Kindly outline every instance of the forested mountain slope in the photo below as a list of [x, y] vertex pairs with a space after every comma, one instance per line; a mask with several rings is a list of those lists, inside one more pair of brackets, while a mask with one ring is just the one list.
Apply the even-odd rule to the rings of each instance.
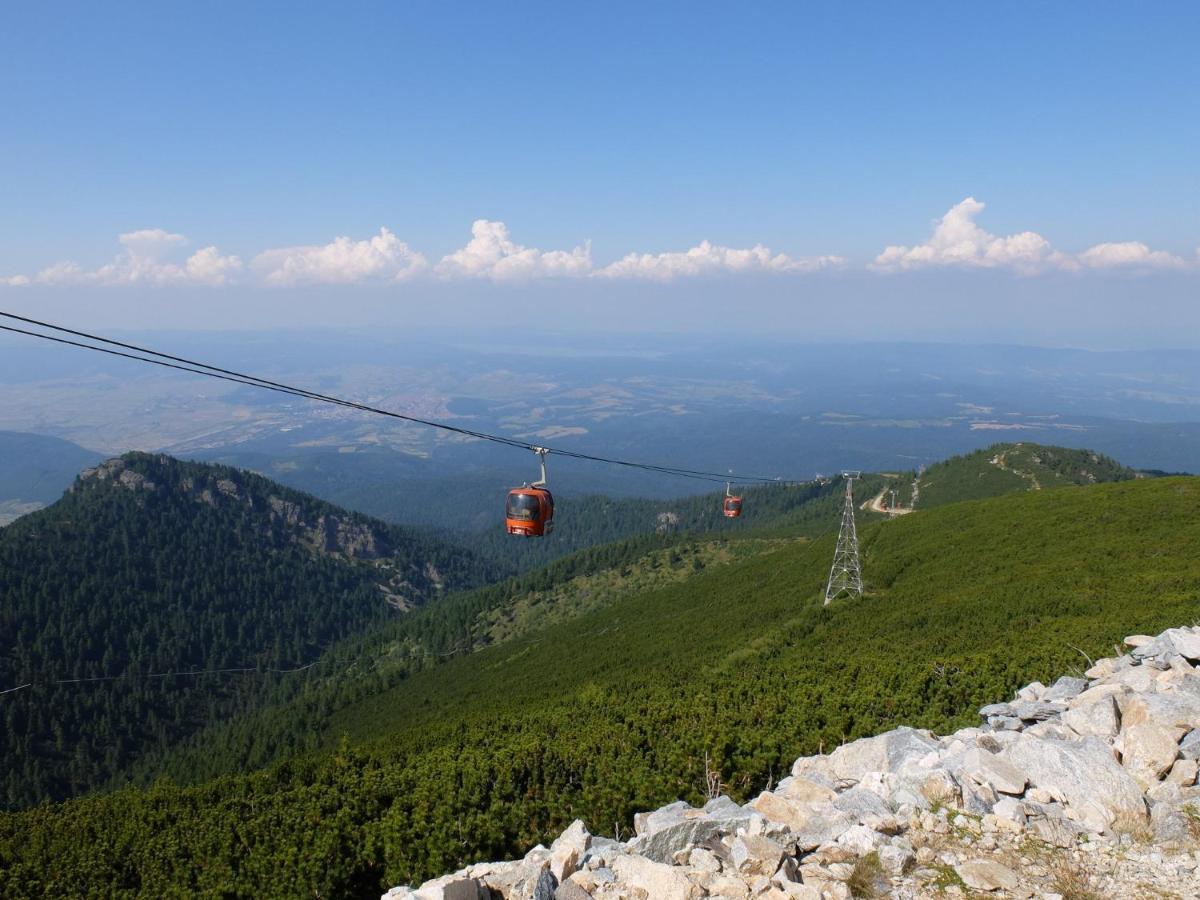
[[341, 709], [328, 729], [329, 738], [349, 737], [342, 750], [295, 759], [265, 771], [179, 789], [163, 782], [148, 791], [129, 789], [0, 818], [0, 893], [194, 893], [358, 896], [455, 868], [468, 860], [510, 857], [580, 815], [596, 829], [629, 828], [630, 814], [681, 797], [697, 802], [704, 788], [706, 755], [733, 796], [755, 793], [797, 756], [902, 723], [946, 730], [973, 718], [976, 707], [1035, 679], [1083, 667], [1128, 632], [1153, 632], [1197, 617], [1200, 479], [1168, 478], [1032, 492], [935, 509], [862, 528], [867, 596], [824, 608], [820, 597], [834, 539], [786, 544], [634, 595], [414, 674], [398, 686]]
[[165, 746], [205, 724], [254, 706], [274, 676], [251, 674], [158, 677], [159, 673], [228, 668], [287, 669], [309, 664], [331, 642], [423, 604], [450, 589], [477, 584], [497, 573], [466, 550], [330, 506], [246, 472], [132, 453], [85, 471], [70, 492], [55, 504], [0, 530], [0, 688], [32, 685], [2, 698], [0, 803], [12, 807], [79, 792], [101, 784], [148, 749]]

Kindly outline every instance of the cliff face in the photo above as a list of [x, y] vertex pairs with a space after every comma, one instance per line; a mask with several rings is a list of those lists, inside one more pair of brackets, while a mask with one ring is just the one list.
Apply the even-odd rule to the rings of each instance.
[[1020, 690], [1012, 700], [983, 707], [980, 724], [944, 737], [906, 727], [844, 745], [829, 754], [797, 759], [790, 776], [742, 807], [719, 792], [701, 809], [679, 802], [635, 817], [636, 835], [625, 841], [595, 836], [578, 820], [548, 848], [537, 846], [520, 861], [479, 864], [416, 888], [394, 887], [384, 900], [453, 900], [502, 897], [511, 900], [692, 900], [705, 897], [823, 900], [870, 896], [914, 898], [978, 891], [1001, 897], [1195, 897], [1200, 889], [1200, 626], [1126, 638], [1131, 654], [1099, 660], [1079, 674], [1063, 676], [1048, 687], [1036, 682]]

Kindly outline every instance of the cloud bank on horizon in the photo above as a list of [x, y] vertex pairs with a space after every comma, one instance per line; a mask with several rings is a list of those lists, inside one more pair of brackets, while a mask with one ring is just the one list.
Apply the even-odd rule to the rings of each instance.
[[875, 259], [869, 266], [877, 271], [895, 271], [942, 267], [979, 268], [1009, 268], [1025, 274], [1033, 274], [1049, 270], [1114, 269], [1182, 269], [1188, 267], [1188, 261], [1163, 251], [1154, 251], [1141, 242], [1134, 241], [1101, 243], [1076, 254], [1068, 254], [1054, 249], [1046, 238], [1035, 232], [1027, 231], [1007, 236], [997, 236], [976, 225], [975, 218], [985, 209], [985, 204], [969, 196], [953, 207], [943, 216], [926, 242], [912, 246], [889, 245]]
[[[759, 273], [793, 275], [851, 268], [847, 258], [831, 255], [796, 257], [757, 244], [749, 248], [732, 248], [703, 241], [687, 250], [657, 253], [633, 253], [601, 266], [593, 261], [589, 242], [569, 250], [543, 250], [514, 243], [504, 222], [479, 219], [473, 223], [468, 244], [434, 262], [383, 226], [377, 235], [358, 240], [342, 235], [327, 244], [274, 248], [257, 253], [246, 265], [237, 255], [224, 255], [212, 244], [187, 255], [188, 238], [156, 227], [119, 234], [122, 251], [110, 262], [90, 271], [73, 262], [59, 262], [31, 275], [0, 277], [0, 285], [23, 287], [38, 285], [203, 285], [216, 287], [238, 284], [280, 286], [400, 283], [426, 278], [433, 281], [488, 280], [496, 282], [580, 278], [669, 282], [682, 278]], [[1053, 271], [1122, 270], [1133, 272], [1200, 270], [1200, 250], [1192, 261], [1135, 241], [1101, 243], [1074, 254], [1055, 250], [1046, 238], [1032, 230], [1002, 237], [986, 231], [974, 221], [986, 206], [971, 196], [952, 207], [937, 223], [927, 241], [913, 245], [889, 245], [865, 267], [880, 274], [932, 269], [1007, 269], [1026, 276]]]

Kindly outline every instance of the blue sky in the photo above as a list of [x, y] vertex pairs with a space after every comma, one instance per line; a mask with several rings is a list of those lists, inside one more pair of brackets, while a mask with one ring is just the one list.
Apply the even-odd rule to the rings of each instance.
[[[819, 281], [846, 270], [863, 297], [913, 293], [902, 272], [871, 280], [860, 275], [889, 245], [906, 248], [887, 269], [1011, 269], [1015, 291], [1053, 291], [1063, 268], [1085, 278], [1143, 285], [1171, 293], [1183, 314], [1200, 281], [1194, 272], [1200, 236], [1200, 53], [1200, 7], [1193, 3], [915, 4], [435, 4], [45, 4], [10, 7], [0, 38], [0, 276], [36, 282], [0, 290], [7, 305], [52, 303], [54, 283], [90, 293], [104, 280], [184, 293], [190, 272], [245, 295], [274, 284], [330, 283], [328, 266], [364, 264], [367, 279], [426, 297], [408, 267], [451, 281], [443, 257], [468, 248], [477, 219], [494, 259], [531, 249], [564, 253], [503, 271], [555, 282], [642, 253], [638, 279], [676, 281], [679, 255], [705, 241], [734, 252], [765, 245], [771, 254], [746, 260], [717, 253], [691, 284], [700, 293], [716, 290], [708, 281], [751, 271]], [[962, 234], [927, 250], [939, 219], [957, 207], [972, 260], [945, 254]], [[495, 268], [472, 257], [451, 268], [464, 278], [495, 282]], [[612, 302], [647, 292], [627, 282], [608, 278]], [[36, 274], [65, 260], [79, 265], [49, 278], [40, 300]], [[949, 276], [922, 280], [921, 294], [962, 288]], [[268, 251], [328, 247], [340, 235], [349, 241], [316, 257]], [[1002, 243], [1030, 231], [1046, 246]], [[217, 249], [189, 270], [190, 255], [211, 245]], [[987, 208], [961, 207], [971, 197]]]

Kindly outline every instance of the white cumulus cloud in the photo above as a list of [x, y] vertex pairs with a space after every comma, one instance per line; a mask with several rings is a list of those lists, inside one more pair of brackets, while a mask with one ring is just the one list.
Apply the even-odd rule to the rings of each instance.
[[748, 249], [736, 249], [713, 244], [706, 240], [685, 251], [645, 254], [632, 253], [598, 271], [598, 275], [611, 278], [637, 278], [661, 281], [669, 281], [679, 277], [691, 277], [711, 274], [765, 272], [770, 273], [803, 273], [841, 266], [846, 260], [836, 256], [826, 256], [795, 258], [782, 253], [774, 254], [766, 247], [760, 244]]
[[466, 246], [442, 258], [435, 270], [443, 278], [489, 278], [495, 280], [519, 280], [543, 277], [576, 277], [589, 275], [593, 268], [589, 246], [576, 247], [569, 251], [560, 250], [546, 251], [520, 245], [511, 240], [507, 227], [503, 222], [478, 219], [472, 225], [472, 237]]
[[279, 285], [312, 284], [346, 284], [367, 281], [404, 280], [424, 270], [428, 263], [422, 254], [412, 249], [386, 228], [381, 228], [379, 234], [367, 239], [357, 241], [341, 235], [326, 245], [302, 246], [267, 250], [255, 257], [251, 266], [267, 283]]
[[890, 245], [874, 259], [873, 267], [884, 270], [921, 268], [935, 266], [998, 267], [1006, 266], [1026, 271], [1032, 271], [1062, 262], [1061, 256], [1051, 249], [1050, 242], [1036, 232], [1028, 231], [1008, 236], [997, 236], [979, 227], [973, 220], [986, 206], [972, 197], [968, 197], [950, 209], [942, 218], [927, 242], [913, 246]]
[[1087, 268], [1174, 269], [1184, 268], [1187, 264], [1184, 260], [1164, 251], [1154, 251], [1141, 241], [1100, 243], [1078, 254], [1078, 262]]
[[1036, 232], [1028, 231], [1008, 236], [998, 236], [981, 228], [974, 220], [986, 206], [971, 196], [948, 210], [936, 226], [928, 241], [913, 246], [891, 245], [876, 257], [870, 268], [882, 271], [908, 270], [933, 267], [952, 267], [1009, 268], [1028, 274], [1047, 270], [1116, 269], [1138, 270], [1187, 268], [1189, 263], [1170, 253], [1152, 250], [1143, 243], [1134, 241], [1102, 243], [1076, 254], [1065, 253], [1052, 248], [1048, 240]]
[[215, 246], [206, 247], [178, 262], [171, 259], [182, 256], [180, 249], [188, 242], [184, 236], [159, 229], [144, 229], [121, 234], [118, 239], [124, 248], [112, 261], [94, 270], [87, 270], [75, 262], [63, 261], [43, 269], [33, 276], [19, 275], [3, 280], [9, 286], [44, 285], [71, 285], [196, 284], [221, 285], [241, 270], [242, 264], [237, 256], [222, 256]]

